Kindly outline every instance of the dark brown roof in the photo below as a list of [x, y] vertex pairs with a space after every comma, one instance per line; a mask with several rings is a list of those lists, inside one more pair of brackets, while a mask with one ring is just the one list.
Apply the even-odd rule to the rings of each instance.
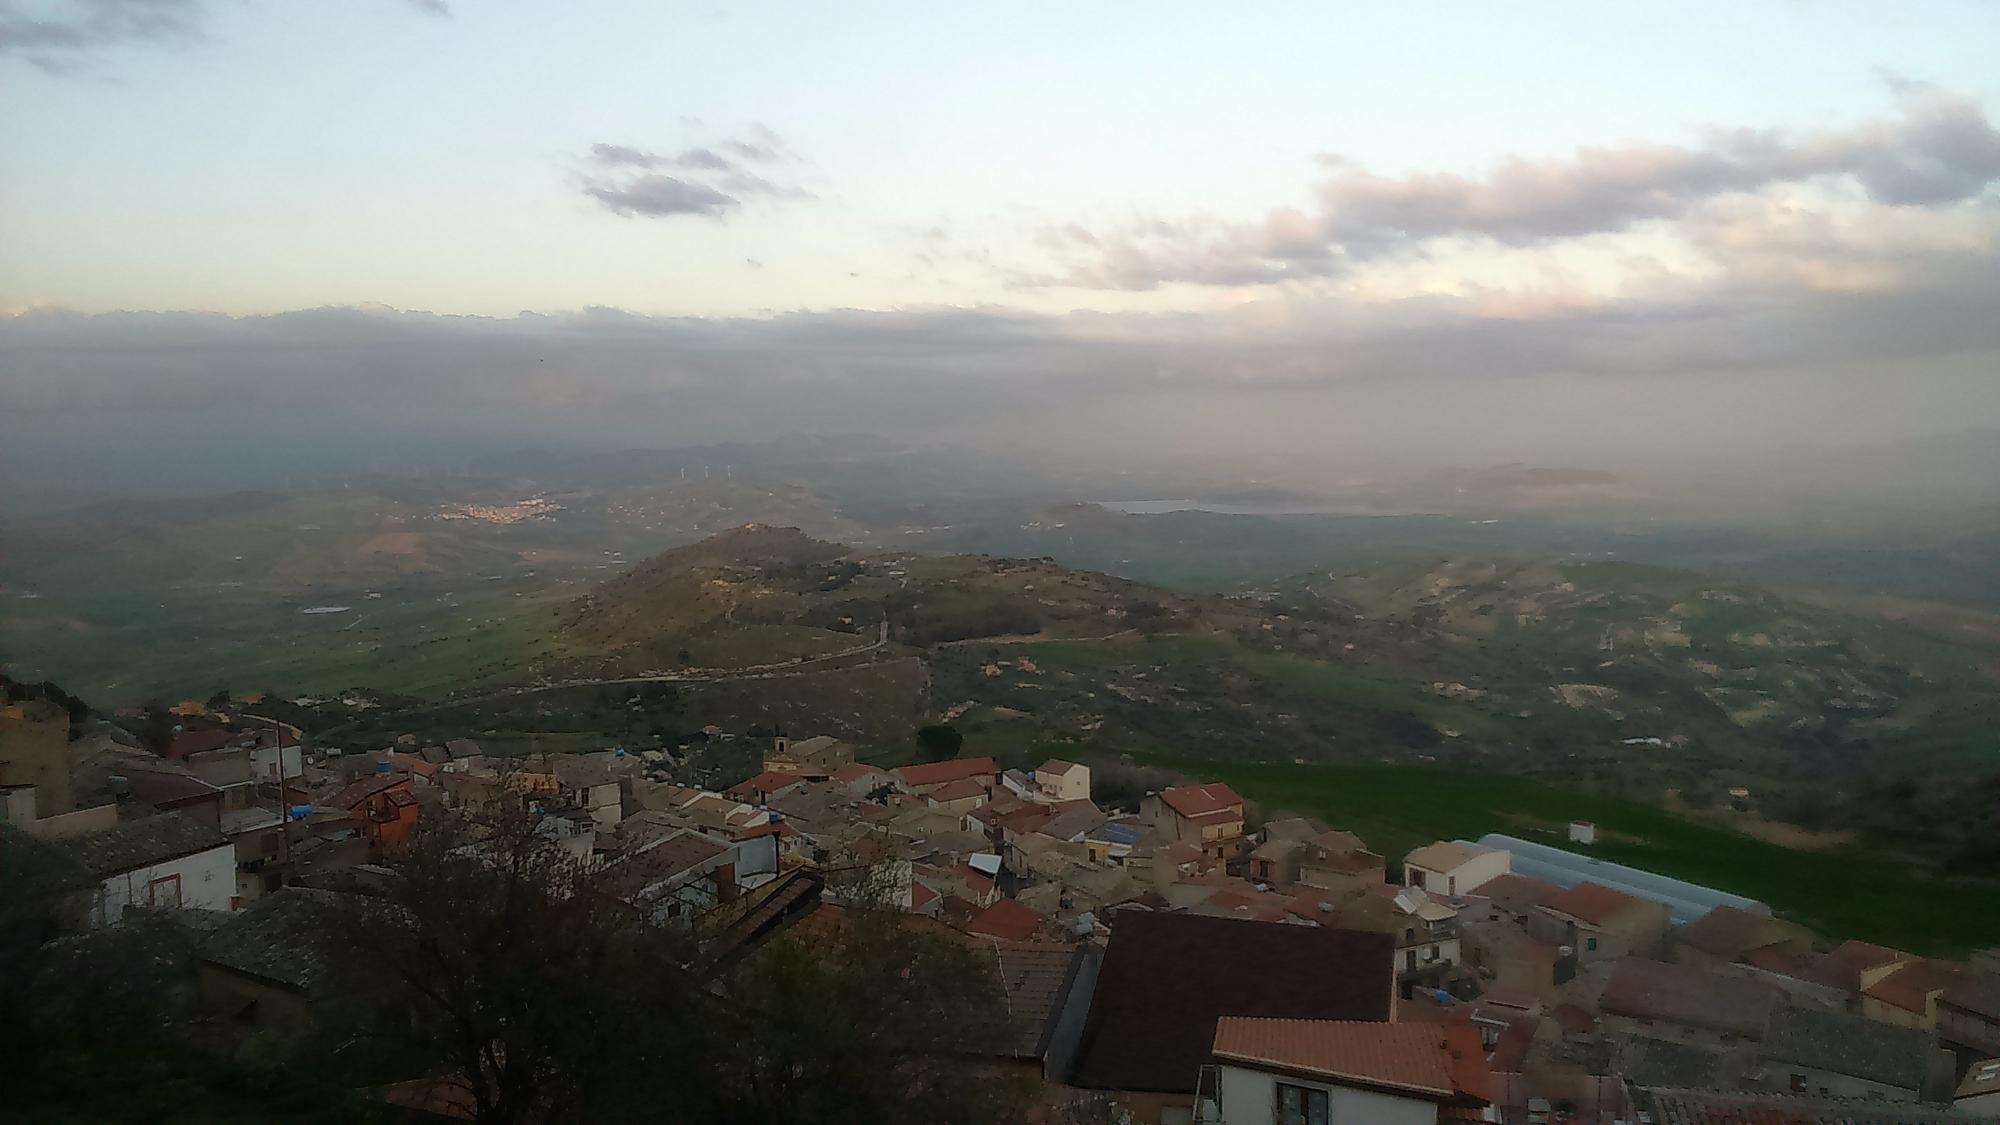
[[1075, 982], [1077, 971], [1085, 955], [1081, 947], [985, 939], [978, 945], [991, 951], [1007, 1002], [1008, 1012], [1019, 1032], [1013, 1049], [1017, 1058], [1040, 1058], [1046, 1054], [1065, 1001]]
[[344, 787], [325, 802], [329, 807], [350, 810], [376, 794], [402, 786], [408, 786], [412, 775], [402, 772], [378, 773], [367, 776]]
[[696, 833], [683, 831], [622, 860], [602, 871], [606, 890], [616, 897], [629, 900], [651, 887], [709, 863], [730, 850], [727, 846]]
[[1196, 818], [1223, 812], [1240, 812], [1243, 801], [1226, 783], [1215, 783], [1168, 788], [1159, 793], [1160, 800], [1183, 818]]
[[1563, 892], [1555, 884], [1520, 874], [1509, 873], [1500, 875], [1478, 887], [1474, 894], [1488, 899], [1503, 910], [1515, 914], [1525, 914], [1534, 907], [1550, 902]]
[[1297, 1019], [1385, 1021], [1390, 1017], [1393, 986], [1393, 943], [1388, 935], [1290, 924], [1123, 910], [1115, 915], [1110, 941], [1081, 1042], [1074, 1085], [1097, 1089], [1193, 1092], [1199, 1069], [1209, 1057], [1217, 1017], [1228, 1015]]

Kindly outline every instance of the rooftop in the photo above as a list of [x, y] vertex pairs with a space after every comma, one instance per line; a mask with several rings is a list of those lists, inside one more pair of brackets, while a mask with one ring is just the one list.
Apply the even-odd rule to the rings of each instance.
[[1079, 768], [1078, 764], [1055, 758], [1051, 758], [1043, 763], [1036, 771], [1037, 775], [1046, 774], [1059, 777]]
[[1991, 1094], [2000, 1094], [2000, 1059], [1988, 1059], [1972, 1063], [1956, 1091], [1955, 1098], [1962, 1099]]
[[943, 783], [927, 795], [930, 800], [944, 802], [983, 797], [986, 793], [986, 788], [977, 778], [966, 777]]
[[1483, 1103], [1489, 1100], [1490, 1077], [1477, 1030], [1467, 1025], [1286, 1019], [1224, 1016], [1216, 1021], [1212, 1052], [1217, 1059], [1307, 1074], [1337, 1083], [1387, 1089], [1436, 1101]]
[[1861, 941], [1849, 940], [1841, 943], [1814, 962], [1809, 971], [1809, 978], [1819, 983], [1851, 992], [1859, 992], [1862, 972], [1893, 962], [1912, 960], [1912, 955], [1902, 951]]
[[[1124, 909], [1117, 912], [1080, 1047], [1074, 1084], [1085, 1088], [1190, 1092], [1213, 1046], [1215, 1021], [1221, 1016], [1387, 1021], [1393, 997], [1393, 944], [1387, 935], [1326, 928]], [[1271, 966], [1311, 966], [1298, 972], [1271, 972]]]
[[975, 916], [965, 931], [969, 934], [1019, 942], [1033, 938], [1041, 929], [1046, 919], [1012, 899], [999, 898]]
[[1769, 1059], [1855, 1077], [1921, 1093], [1939, 1045], [1929, 1032], [1895, 1026], [1856, 1016], [1798, 1008], [1781, 1008], [1773, 1012], [1763, 1042], [1763, 1054]]
[[1698, 950], [1729, 961], [1734, 961], [1748, 952], [1783, 940], [1785, 934], [1783, 926], [1770, 916], [1740, 909], [1721, 904], [1683, 929], [1679, 936], [1679, 941]]
[[1591, 925], [1602, 925], [1624, 911], [1638, 904], [1640, 900], [1620, 891], [1591, 882], [1584, 882], [1560, 892], [1542, 904], [1546, 909]]
[[995, 763], [989, 756], [966, 759], [954, 759], [899, 767], [894, 772], [905, 784], [914, 787], [942, 784], [963, 778], [990, 777], [996, 773]]
[[1016, 1057], [1042, 1057], [1046, 1052], [1084, 952], [1077, 947], [987, 939], [978, 944], [991, 951], [1005, 994], [1009, 1015], [1016, 1021], [1020, 1034], [1015, 1049]]
[[1162, 790], [1159, 794], [1160, 800], [1180, 816], [1190, 818], [1200, 817], [1222, 812], [1241, 812], [1242, 799], [1225, 783], [1218, 782], [1199, 785], [1175, 787]]
[[1918, 959], [1903, 966], [1865, 990], [1862, 995], [1913, 1013], [1925, 1013], [1928, 1008], [1928, 997], [1935, 992], [1942, 992], [1960, 983], [1965, 975], [1962, 967], [1951, 963]]
[[1800, 1097], [1744, 1092], [1640, 1087], [1633, 1090], [1636, 1107], [1657, 1125], [1955, 1125], [1971, 1125], [1978, 1120], [1946, 1109], [1907, 1103]]
[[1755, 1038], [1762, 1034], [1774, 1003], [1769, 992], [1739, 979], [1660, 962], [1628, 957], [1618, 960], [1598, 1001], [1601, 1011], [1635, 1018], [1652, 1019]]
[[200, 944], [202, 960], [300, 992], [312, 992], [326, 984], [334, 974], [329, 944], [324, 940], [329, 932], [329, 913], [354, 897], [335, 892], [289, 885], [255, 900], [243, 910], [232, 915]]
[[123, 821], [104, 831], [51, 840], [51, 844], [81, 865], [93, 878], [100, 879], [219, 847], [229, 847], [227, 839], [215, 828], [176, 812]]
[[1480, 856], [1494, 850], [1460, 842], [1440, 841], [1413, 850], [1405, 857], [1405, 864], [1437, 872], [1449, 872]]

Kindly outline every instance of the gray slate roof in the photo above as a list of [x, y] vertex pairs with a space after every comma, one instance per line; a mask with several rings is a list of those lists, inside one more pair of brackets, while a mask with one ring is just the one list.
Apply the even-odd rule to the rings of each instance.
[[1993, 1125], [1999, 1118], [1910, 1103], [1802, 1097], [1758, 1093], [1642, 1088], [1633, 1089], [1635, 1107], [1657, 1125], [1894, 1125]]
[[1642, 1036], [1615, 1036], [1613, 1070], [1624, 1080], [1635, 1085], [1673, 1087], [1712, 1087], [1732, 1084], [1722, 1080], [1727, 1060], [1721, 1053], [1688, 1044]]
[[281, 888], [254, 901], [249, 907], [233, 916], [202, 941], [199, 954], [205, 961], [302, 992], [311, 993], [331, 979], [333, 971], [328, 942], [329, 926], [328, 913], [353, 897], [335, 892], [295, 886]]
[[1780, 1008], [1773, 1012], [1765, 1036], [1762, 1055], [1772, 1062], [1790, 1063], [1915, 1091], [1921, 1091], [1939, 1043], [1931, 1033], [1911, 1028], [1903, 1028], [1855, 1016], [1797, 1008]]
[[215, 828], [180, 813], [167, 813], [120, 822], [108, 830], [51, 841], [98, 880], [228, 844], [227, 839]]

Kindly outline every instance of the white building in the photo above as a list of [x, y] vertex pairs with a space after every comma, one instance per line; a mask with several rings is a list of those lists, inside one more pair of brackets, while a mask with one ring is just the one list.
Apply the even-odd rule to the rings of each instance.
[[1454, 898], [1471, 893], [1484, 884], [1511, 871], [1511, 857], [1507, 851], [1458, 841], [1441, 841], [1412, 850], [1404, 859], [1404, 885], [1421, 887], [1431, 895]]
[[302, 776], [303, 768], [302, 749], [298, 744], [293, 744], [282, 747], [262, 745], [253, 748], [248, 751], [251, 778], [255, 781], [274, 784], [279, 781], [281, 766], [283, 780], [297, 779]]
[[1053, 758], [1042, 764], [1032, 775], [1036, 792], [1045, 799], [1052, 801], [1088, 800], [1091, 793], [1090, 772], [1087, 766]]
[[78, 863], [97, 883], [86, 915], [91, 926], [118, 923], [127, 907], [183, 908], [225, 911], [235, 909], [237, 888], [235, 847], [217, 828], [176, 812], [122, 821], [109, 829], [50, 841]]
[[1218, 1018], [1211, 1066], [1198, 1093], [1194, 1120], [1201, 1125], [1276, 1125], [1366, 1122], [1370, 1125], [1434, 1125], [1441, 1121], [1498, 1120], [1490, 1104], [1491, 1076], [1476, 1029], [1469, 1026], [1227, 1017]]

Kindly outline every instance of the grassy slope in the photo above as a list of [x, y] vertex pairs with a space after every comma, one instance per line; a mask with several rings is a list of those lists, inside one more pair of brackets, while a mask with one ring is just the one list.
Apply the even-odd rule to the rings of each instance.
[[1851, 850], [1812, 852], [1789, 849], [1734, 832], [1689, 822], [1652, 806], [1516, 777], [1409, 767], [1321, 767], [1217, 762], [1177, 755], [1141, 755], [1142, 761], [1203, 777], [1223, 779], [1268, 809], [1298, 811], [1357, 832], [1375, 849], [1394, 859], [1422, 843], [1441, 838], [1475, 838], [1495, 830], [1563, 847], [1562, 828], [1570, 819], [1592, 819], [1609, 838], [1590, 850], [1595, 856], [1757, 898], [1784, 915], [1837, 938], [1855, 937], [1924, 952], [1952, 953], [1990, 944], [2000, 928], [2000, 887], [1935, 879], [1898, 860]]

